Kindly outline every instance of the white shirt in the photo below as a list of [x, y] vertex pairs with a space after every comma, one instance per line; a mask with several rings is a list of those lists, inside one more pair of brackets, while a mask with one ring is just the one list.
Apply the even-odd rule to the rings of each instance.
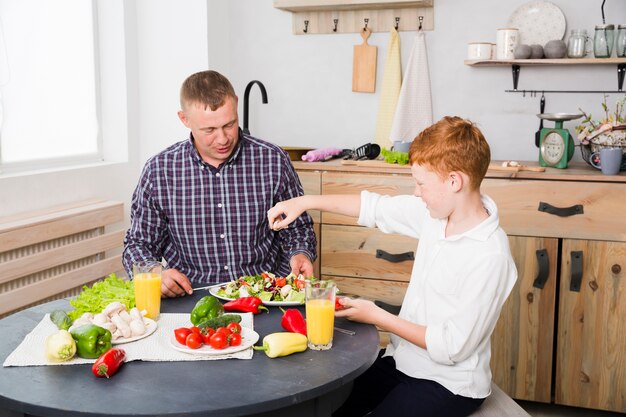
[[426, 350], [392, 334], [385, 356], [393, 355], [398, 370], [412, 377], [436, 381], [455, 394], [475, 398], [484, 398], [490, 394], [491, 381], [490, 360], [490, 337], [498, 319], [502, 307], [517, 280], [517, 271], [510, 252], [507, 236], [499, 226], [497, 207], [491, 198], [482, 194], [482, 201], [490, 216], [486, 220], [463, 234], [445, 237], [446, 219], [432, 219], [421, 197], [405, 195], [392, 197], [362, 191], [359, 225], [378, 228], [385, 233], [398, 233], [419, 239], [411, 276], [399, 316], [404, 319], [426, 327]]

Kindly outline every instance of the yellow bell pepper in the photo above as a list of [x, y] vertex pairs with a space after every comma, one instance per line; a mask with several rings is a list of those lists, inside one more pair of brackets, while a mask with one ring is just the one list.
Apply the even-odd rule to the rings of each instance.
[[304, 351], [307, 349], [307, 337], [299, 333], [285, 332], [278, 332], [267, 335], [263, 338], [263, 347], [254, 346], [254, 350], [261, 350], [265, 352], [268, 357], [273, 358], [290, 355], [291, 354]]

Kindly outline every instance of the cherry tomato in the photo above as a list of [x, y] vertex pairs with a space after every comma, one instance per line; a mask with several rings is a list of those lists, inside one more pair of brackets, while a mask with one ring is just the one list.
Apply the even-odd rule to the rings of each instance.
[[241, 325], [238, 323], [232, 322], [227, 325], [228, 332], [231, 333], [241, 333]]
[[228, 344], [231, 346], [238, 346], [241, 344], [242, 340], [241, 334], [239, 333], [231, 333], [228, 337]]
[[301, 279], [295, 279], [294, 282], [297, 289], [301, 289], [305, 287], [305, 280]]
[[227, 336], [223, 333], [216, 332], [216, 333], [211, 336], [209, 342], [211, 347], [215, 349], [222, 349], [226, 347], [228, 343]]
[[185, 345], [191, 349], [197, 349], [202, 346], [203, 342], [202, 340], [202, 336], [200, 334], [191, 332], [187, 337]]
[[284, 287], [286, 284], [286, 278], [276, 278], [276, 279], [275, 283], [277, 287]]
[[231, 333], [226, 327], [218, 327], [215, 332], [217, 333], [221, 333], [227, 336]]
[[196, 326], [193, 326], [189, 328], [191, 332], [198, 334], [201, 334], [201, 330]]
[[210, 337], [214, 334], [215, 334], [215, 330], [211, 328], [206, 328], [202, 333], [202, 337], [204, 344], [209, 344]]
[[181, 327], [183, 328], [178, 328], [174, 330], [175, 337], [179, 344], [185, 345], [187, 336], [192, 332], [189, 328]]
[[339, 302], [339, 298], [336, 298], [335, 301], [335, 310], [340, 310], [344, 308], [345, 308], [345, 306]]

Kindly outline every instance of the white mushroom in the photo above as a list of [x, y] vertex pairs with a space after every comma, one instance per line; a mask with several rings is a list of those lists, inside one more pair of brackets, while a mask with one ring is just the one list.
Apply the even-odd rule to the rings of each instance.
[[124, 321], [119, 315], [120, 314], [115, 314], [111, 316], [111, 321], [117, 326], [118, 330], [120, 330], [124, 338], [127, 338], [131, 336], [131, 330], [129, 324]]
[[96, 314], [93, 318], [92, 323], [98, 325], [102, 327], [105, 327], [101, 325], [103, 325], [110, 322], [109, 318], [104, 314], [102, 313], [98, 313], [100, 314]]
[[120, 317], [125, 321], [125, 322], [130, 323], [133, 319], [128, 312], [129, 311], [123, 310], [119, 312]]
[[129, 313], [133, 320], [139, 320], [143, 321], [143, 316], [137, 307], [133, 307], [130, 311]]
[[111, 317], [115, 314], [117, 314], [122, 311], [126, 309], [124, 305], [121, 303], [117, 301], [116, 301], [107, 305], [103, 311], [101, 312], [107, 316]]
[[116, 329], [112, 334], [112, 340], [114, 340], [118, 339], [122, 337], [122, 332], [118, 329]]
[[139, 336], [144, 334], [146, 330], [145, 326], [143, 322], [143, 319], [139, 320], [135, 320], [131, 321], [130, 326], [132, 336]]
[[97, 325], [108, 330], [112, 333], [112, 335], [116, 332], [117, 328], [117, 327], [114, 323], [110, 322], [107, 322], [103, 324], [99, 324]]

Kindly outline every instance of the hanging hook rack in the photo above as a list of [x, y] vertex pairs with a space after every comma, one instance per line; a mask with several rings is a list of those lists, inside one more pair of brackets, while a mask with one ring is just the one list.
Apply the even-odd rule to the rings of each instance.
[[304, 20], [304, 27], [303, 32], [305, 33], [309, 32], [308, 31], [309, 20]]
[[419, 24], [418, 31], [421, 31], [422, 30], [424, 17], [420, 15], [418, 18]]
[[363, 31], [366, 31], [368, 26], [369, 18], [364, 18], [364, 26]]
[[339, 19], [335, 18], [333, 20], [334, 27], [333, 28], [333, 32], [337, 32], [338, 24]]
[[397, 31], [399, 29], [399, 25], [400, 17], [395, 17], [395, 30]]

